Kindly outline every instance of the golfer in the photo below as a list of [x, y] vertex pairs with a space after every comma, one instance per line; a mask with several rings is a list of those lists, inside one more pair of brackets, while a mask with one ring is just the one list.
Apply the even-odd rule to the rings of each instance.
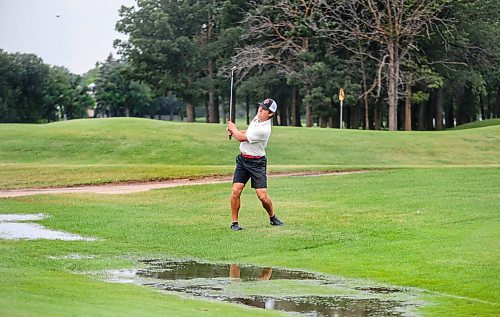
[[233, 230], [242, 230], [238, 223], [238, 215], [240, 207], [240, 198], [242, 191], [250, 178], [251, 180], [251, 187], [255, 189], [257, 195], [270, 218], [270, 224], [274, 226], [281, 226], [285, 224], [275, 216], [271, 199], [267, 192], [267, 177], [266, 172], [267, 162], [265, 149], [271, 134], [271, 119], [277, 109], [277, 103], [272, 99], [269, 98], [259, 103], [258, 112], [246, 130], [238, 130], [233, 122], [229, 121], [226, 129], [227, 133], [240, 142], [240, 153], [236, 158], [236, 166], [233, 179], [233, 183], [231, 197], [232, 223], [230, 228]]

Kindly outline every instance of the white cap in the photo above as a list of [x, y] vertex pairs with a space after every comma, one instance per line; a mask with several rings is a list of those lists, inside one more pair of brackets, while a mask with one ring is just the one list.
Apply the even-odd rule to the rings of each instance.
[[262, 102], [257, 103], [265, 109], [267, 109], [274, 113], [277, 109], [277, 105], [275, 101], [269, 97]]

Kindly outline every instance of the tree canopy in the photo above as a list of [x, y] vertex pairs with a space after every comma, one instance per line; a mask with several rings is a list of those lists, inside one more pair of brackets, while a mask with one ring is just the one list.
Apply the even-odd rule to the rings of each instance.
[[[58, 120], [61, 112], [68, 118], [83, 117], [86, 109], [95, 106], [97, 115], [106, 116], [178, 116], [192, 122], [199, 118], [214, 123], [225, 121], [229, 107], [230, 70], [235, 65], [235, 93], [238, 113], [253, 114], [257, 102], [269, 96], [279, 102], [274, 124], [300, 126], [338, 127], [341, 121], [349, 128], [404, 130], [437, 130], [476, 120], [498, 117], [500, 108], [500, 77], [499, 6], [493, 0], [404, 0], [343, 0], [329, 1], [319, 0], [259, 1], [226, 0], [222, 1], [204, 0], [138, 0], [134, 7], [121, 7], [117, 30], [127, 35], [129, 39], [114, 41], [120, 57], [100, 63], [82, 79], [62, 68], [48, 66], [35, 55], [0, 53], [0, 117], [2, 122], [33, 122]], [[341, 87], [346, 93], [344, 117], [340, 119], [338, 93]], [[95, 83], [95, 94], [87, 92], [90, 83]]]

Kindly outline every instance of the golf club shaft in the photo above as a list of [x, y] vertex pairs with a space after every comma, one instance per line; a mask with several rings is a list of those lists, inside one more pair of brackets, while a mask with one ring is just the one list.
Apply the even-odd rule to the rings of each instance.
[[[229, 106], [230, 110], [229, 117], [229, 121], [234, 122], [233, 119], [232, 108], [233, 110], [233, 83], [234, 73], [235, 65], [231, 70], [231, 78], [230, 95], [230, 102]], [[231, 140], [232, 136], [230, 134], [229, 136], [229, 140]]]

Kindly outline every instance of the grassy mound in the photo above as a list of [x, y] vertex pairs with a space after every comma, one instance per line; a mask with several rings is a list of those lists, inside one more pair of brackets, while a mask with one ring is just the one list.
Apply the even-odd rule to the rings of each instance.
[[495, 118], [497, 119], [490, 119], [463, 124], [455, 127], [450, 130], [458, 130], [465, 129], [478, 128], [487, 127], [496, 125], [500, 125], [500, 118]]
[[[79, 164], [159, 164], [182, 165], [223, 165], [232, 164], [233, 158], [238, 152], [236, 141], [228, 141], [222, 124], [191, 124], [132, 118], [114, 118], [95, 120], [76, 120], [43, 125], [20, 125], [14, 124], [0, 125], [0, 163], [27, 163], [50, 164], [64, 163]], [[481, 164], [498, 164], [500, 151], [500, 126], [493, 126], [486, 129], [448, 132], [399, 132], [323, 129], [313, 129], [286, 127], [274, 127], [268, 147], [268, 154], [272, 164], [286, 165], [393, 166], [401, 165], [412, 166], [454, 164], [460, 165]]]
[[[5, 176], [0, 181], [0, 188], [89, 184], [123, 181], [137, 181], [230, 174], [232, 170], [235, 156], [239, 152], [237, 141], [228, 141], [223, 124], [187, 124], [135, 118], [113, 118], [90, 120], [75, 120], [42, 125], [22, 124], [0, 124], [0, 165]], [[454, 131], [432, 132], [398, 132], [300, 128], [275, 126], [268, 147], [270, 171], [408, 167], [457, 166], [494, 166], [500, 164], [500, 126]]]

